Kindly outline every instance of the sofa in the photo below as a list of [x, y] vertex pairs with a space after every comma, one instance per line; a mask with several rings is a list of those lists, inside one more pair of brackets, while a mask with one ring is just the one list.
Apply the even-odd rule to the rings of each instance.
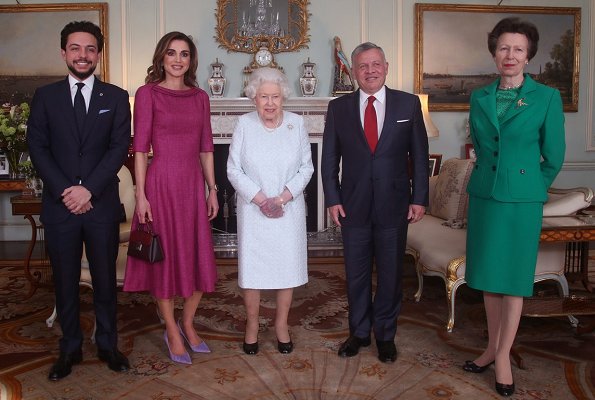
[[[455, 320], [455, 299], [457, 289], [465, 283], [466, 225], [466, 215], [468, 200], [466, 187], [474, 165], [474, 160], [453, 158], [445, 161], [439, 175], [430, 177], [429, 205], [425, 217], [419, 222], [409, 226], [406, 252], [414, 258], [418, 279], [418, 290], [415, 296], [416, 301], [420, 301], [423, 289], [423, 276], [438, 276], [444, 280], [448, 310], [447, 332], [452, 332]], [[552, 279], [557, 282], [560, 294], [566, 297], [569, 293], [568, 284], [564, 275], [565, 253], [565, 243], [540, 243], [534, 282]], [[593, 197], [593, 191], [588, 188], [576, 188], [574, 189], [551, 189], [548, 194], [548, 200], [544, 206], [544, 216], [570, 215], [589, 206]]]

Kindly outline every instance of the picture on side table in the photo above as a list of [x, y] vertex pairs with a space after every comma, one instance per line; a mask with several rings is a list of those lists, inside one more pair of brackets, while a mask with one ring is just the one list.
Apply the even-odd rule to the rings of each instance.
[[443, 154], [430, 154], [429, 157], [429, 176], [435, 176], [439, 174], [441, 165], [442, 155]]
[[5, 154], [1, 153], [0, 154], [0, 178], [5, 178], [9, 176], [9, 167], [7, 158]]
[[475, 160], [476, 158], [476, 154], [473, 145], [474, 144], [468, 143], [466, 144], [465, 145], [465, 158]]

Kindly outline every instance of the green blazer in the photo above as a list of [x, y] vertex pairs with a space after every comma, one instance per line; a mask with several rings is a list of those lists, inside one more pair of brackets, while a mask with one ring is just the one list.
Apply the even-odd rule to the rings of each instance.
[[559, 91], [536, 82], [525, 74], [525, 79], [518, 98], [499, 123], [496, 112], [496, 91], [499, 84], [499, 79], [487, 86], [475, 90], [471, 95], [470, 116], [470, 132], [477, 158], [467, 189], [469, 194], [482, 198], [491, 198], [504, 202], [545, 202], [547, 198], [547, 191], [563, 164], [565, 149], [564, 115]]

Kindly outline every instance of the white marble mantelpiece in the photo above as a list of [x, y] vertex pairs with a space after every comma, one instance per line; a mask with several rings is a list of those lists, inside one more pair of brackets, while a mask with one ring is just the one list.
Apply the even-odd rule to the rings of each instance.
[[[215, 98], [210, 99], [211, 113], [211, 122], [214, 139], [230, 139], [232, 135], [239, 116], [255, 110], [253, 102], [247, 98]], [[328, 103], [334, 97], [296, 97], [287, 99], [283, 105], [284, 110], [296, 113], [304, 117], [306, 128], [311, 138], [322, 137], [323, 132]]]

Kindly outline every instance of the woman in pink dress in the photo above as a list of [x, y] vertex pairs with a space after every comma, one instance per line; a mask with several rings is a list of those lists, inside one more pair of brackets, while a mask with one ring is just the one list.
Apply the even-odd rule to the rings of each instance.
[[[164, 252], [164, 260], [153, 264], [134, 258], [128, 257], [124, 286], [125, 291], [148, 291], [155, 297], [166, 326], [164, 337], [171, 360], [191, 365], [191, 358], [185, 347], [184, 340], [194, 352], [211, 352], [206, 344], [198, 335], [193, 326], [195, 313], [204, 292], [215, 291], [216, 270], [210, 222], [218, 214], [217, 187], [214, 176], [213, 146], [208, 95], [196, 84], [197, 50], [190, 37], [180, 32], [170, 32], [158, 42], [144, 85], [136, 91], [134, 111], [134, 134], [133, 149], [135, 153], [136, 205], [132, 228], [150, 221], [154, 231], [159, 234]], [[174, 316], [174, 296], [184, 297], [183, 314], [177, 322]], [[149, 165], [148, 155], [152, 147], [153, 157]]]

